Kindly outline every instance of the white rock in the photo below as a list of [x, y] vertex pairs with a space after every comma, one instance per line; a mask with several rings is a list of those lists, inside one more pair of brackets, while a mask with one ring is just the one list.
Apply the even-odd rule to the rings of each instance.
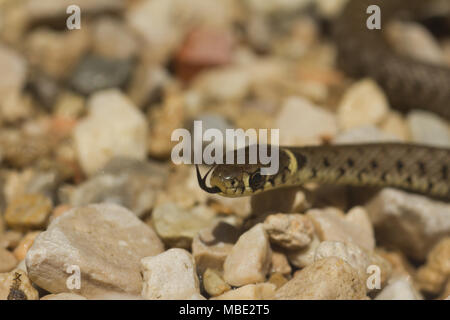
[[357, 127], [368, 125], [375, 125], [381, 121], [386, 116], [389, 109], [388, 101], [382, 89], [371, 79], [364, 79], [357, 82], [350, 87], [344, 95], [339, 105], [337, 112], [337, 116], [340, 127], [346, 130]]
[[256, 226], [244, 233], [233, 247], [230, 253], [227, 257], [224, 264], [224, 280], [231, 285], [236, 286], [240, 286], [253, 283], [263, 282], [270, 268], [271, 256], [271, 250], [267, 234], [264, 229], [262, 224], [257, 224]]
[[316, 234], [314, 234], [311, 243], [306, 247], [302, 249], [298, 250], [294, 250], [286, 251], [287, 258], [291, 264], [299, 268], [303, 268], [313, 263], [315, 258], [315, 251], [321, 242]]
[[152, 214], [152, 220], [155, 230], [164, 242], [172, 246], [187, 248], [191, 246], [192, 238], [201, 230], [212, 225], [216, 219], [216, 213], [210, 208], [206, 206], [198, 206], [189, 210], [185, 210], [181, 208], [174, 203], [169, 202], [155, 207]]
[[412, 258], [419, 260], [425, 259], [428, 252], [439, 240], [446, 236], [450, 235], [450, 205], [446, 203], [432, 200], [420, 195], [407, 193], [396, 189], [386, 188], [379, 192], [366, 206], [366, 208], [377, 234], [377, 238], [381, 243], [385, 243], [391, 247], [396, 248]]
[[268, 234], [271, 241], [272, 242], [277, 244], [283, 248], [290, 249], [299, 249], [308, 245], [312, 239], [314, 231], [314, 226], [309, 217], [299, 214], [285, 214], [281, 213], [279, 214], [271, 215], [267, 217], [263, 224], [264, 228]]
[[422, 296], [415, 290], [411, 283], [409, 279], [404, 277], [399, 277], [401, 278], [394, 279], [376, 296], [375, 300], [423, 300]]
[[408, 114], [407, 120], [411, 133], [411, 137], [414, 142], [425, 144], [447, 147], [450, 147], [450, 130], [447, 122], [440, 118], [436, 115], [432, 113], [424, 111], [418, 111], [413, 111]]
[[260, 283], [258, 284], [249, 284], [241, 287], [234, 290], [231, 290], [219, 296], [213, 298], [210, 300], [262, 300], [273, 299], [275, 294], [276, 286], [270, 283]]
[[81, 278], [80, 289], [71, 291], [87, 298], [95, 298], [102, 295], [114, 293], [136, 295], [140, 293], [142, 286], [139, 263], [141, 258], [158, 254], [163, 251], [163, 245], [151, 228], [137, 218], [134, 213], [122, 207], [112, 204], [97, 204], [72, 209], [55, 219], [45, 232], [40, 233], [27, 253], [26, 264], [30, 279], [40, 287], [51, 293], [60, 293], [68, 291], [68, 280], [73, 281], [69, 285], [76, 284], [76, 278], [68, 278], [79, 270]]
[[146, 299], [191, 299], [196, 297], [200, 294], [199, 281], [196, 273], [196, 269], [194, 260], [190, 253], [183, 249], [174, 248], [166, 251], [156, 256], [143, 258], [141, 262], [144, 282], [142, 292], [142, 296]]
[[124, 156], [139, 160], [144, 160], [146, 156], [147, 134], [147, 124], [144, 117], [135, 106], [131, 103], [127, 97], [117, 90], [112, 89], [99, 92], [93, 95], [88, 101], [89, 109], [89, 115], [77, 125], [74, 131], [74, 138], [79, 160], [82, 167], [85, 172], [90, 175], [94, 173], [115, 156]]
[[361, 207], [355, 207], [345, 215], [341, 212], [333, 208], [321, 209], [313, 209], [308, 211], [307, 214], [314, 222], [319, 238], [323, 241], [329, 240], [332, 241], [338, 241], [350, 243], [357, 245], [366, 250], [373, 250], [375, 246], [375, 241], [373, 228], [366, 211]]
[[333, 113], [315, 105], [304, 99], [299, 97], [290, 97], [284, 102], [280, 113], [275, 121], [274, 129], [275, 128], [280, 130], [280, 145], [293, 145], [318, 144], [323, 140], [330, 140], [336, 135], [338, 130], [336, 118]]
[[427, 63], [440, 64], [444, 64], [444, 58], [443, 51], [439, 43], [427, 29], [419, 23], [395, 21], [390, 23], [386, 26], [386, 33], [385, 33], [390, 44], [398, 53]]
[[319, 13], [323, 16], [328, 18], [332, 18], [338, 16], [349, 0], [336, 0], [332, 1], [326, 0], [315, 0]]
[[397, 136], [382, 131], [373, 125], [368, 125], [370, 126], [366, 126], [350, 129], [341, 133], [335, 138], [333, 142], [337, 144], [365, 143], [388, 142], [397, 142], [400, 140]]

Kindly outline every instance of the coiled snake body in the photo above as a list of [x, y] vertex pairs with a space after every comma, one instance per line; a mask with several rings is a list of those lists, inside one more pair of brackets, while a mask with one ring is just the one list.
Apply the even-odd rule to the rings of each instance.
[[[262, 164], [227, 165], [221, 164], [214, 167], [202, 178], [197, 168], [199, 184], [205, 191], [230, 197], [245, 196], [276, 188], [303, 184], [311, 181], [328, 184], [342, 184], [360, 186], [395, 187], [444, 199], [450, 200], [450, 149], [409, 144], [393, 143], [377, 143], [375, 144], [333, 145], [310, 147], [280, 147], [279, 170], [275, 175], [261, 175]], [[406, 110], [419, 108], [431, 111], [450, 120], [450, 69], [413, 60], [394, 53], [383, 40], [382, 30], [370, 30], [366, 28], [367, 6], [375, 4], [381, 8], [383, 23], [398, 17], [418, 17], [431, 11], [430, 5], [438, 2], [450, 5], [450, 0], [429, 1], [425, 0], [351, 0], [334, 26], [334, 37], [338, 46], [340, 67], [349, 74], [356, 77], [367, 76], [375, 79], [384, 89], [392, 106], [398, 109]], [[207, 176], [211, 172], [210, 187], [206, 183]]]

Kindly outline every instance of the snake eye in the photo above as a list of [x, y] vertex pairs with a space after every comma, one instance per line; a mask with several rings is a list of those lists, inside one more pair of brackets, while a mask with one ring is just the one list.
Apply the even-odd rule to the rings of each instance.
[[252, 174], [252, 175], [249, 180], [250, 187], [254, 190], [259, 189], [263, 186], [265, 182], [263, 177], [260, 173], [259, 171]]

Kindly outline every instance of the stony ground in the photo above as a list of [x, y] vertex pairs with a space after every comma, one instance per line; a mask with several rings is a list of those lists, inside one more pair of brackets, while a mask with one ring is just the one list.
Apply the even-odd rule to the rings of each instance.
[[[336, 48], [321, 26], [338, 13], [342, 1], [190, 0], [187, 7], [184, 0], [0, 0], [0, 207], [0, 299], [444, 299], [450, 295], [450, 204], [392, 189], [378, 191], [316, 185], [280, 190], [249, 198], [229, 199], [207, 194], [199, 188], [192, 165], [175, 166], [170, 160], [172, 131], [178, 128], [192, 128], [193, 120], [203, 120], [204, 128], [280, 128], [280, 144], [291, 145], [385, 141], [410, 141], [450, 147], [450, 123], [422, 110], [403, 115], [396, 112], [374, 80], [348, 78], [336, 66]], [[434, 63], [450, 65], [450, 40], [435, 39], [424, 27], [412, 23], [396, 23], [387, 27], [394, 49]], [[74, 2], [82, 6], [82, 29], [69, 31], [65, 27], [66, 7]]]

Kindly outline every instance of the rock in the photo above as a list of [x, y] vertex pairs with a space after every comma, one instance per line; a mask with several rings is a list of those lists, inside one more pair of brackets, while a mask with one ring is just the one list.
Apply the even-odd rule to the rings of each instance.
[[116, 203], [129, 209], [139, 217], [142, 217], [153, 209], [157, 196], [160, 191], [165, 185], [168, 174], [168, 168], [158, 163], [148, 161], [144, 162], [128, 158], [117, 157], [112, 159], [100, 170], [93, 176], [68, 193], [70, 206], [79, 206], [94, 203]]
[[289, 250], [302, 248], [306, 246], [311, 242], [314, 231], [314, 226], [309, 217], [299, 214], [285, 214], [281, 213], [279, 214], [271, 215], [266, 218], [263, 225], [268, 235], [271, 242], [280, 246], [281, 247]]
[[208, 268], [203, 274], [203, 285], [206, 292], [211, 296], [218, 296], [230, 290], [231, 288], [222, 278], [215, 270]]
[[335, 1], [321, 0], [315, 0], [318, 12], [324, 17], [329, 18], [333, 18], [338, 16], [342, 11], [345, 7], [349, 0], [339, 0]]
[[27, 275], [24, 271], [20, 270], [15, 270], [9, 273], [4, 273], [0, 274], [0, 300], [38, 300], [39, 296], [37, 290], [33, 287], [31, 282]]
[[404, 56], [427, 63], [442, 65], [444, 64], [444, 56], [443, 51], [438, 42], [434, 37], [431, 32], [419, 23], [399, 21], [389, 23], [386, 27], [386, 31], [385, 35], [391, 46], [396, 52]]
[[8, 272], [15, 268], [17, 266], [18, 262], [14, 255], [9, 251], [7, 249], [1, 248], [0, 249], [0, 273]]
[[230, 253], [234, 243], [239, 239], [239, 231], [233, 226], [222, 221], [219, 221], [197, 233], [192, 242], [192, 253], [195, 259], [199, 274], [203, 274], [208, 268], [215, 270], [222, 271], [225, 260], [229, 253]]
[[418, 111], [413, 111], [408, 114], [407, 120], [411, 134], [412, 141], [419, 143], [444, 147], [450, 147], [450, 130], [446, 121], [440, 118], [434, 114], [426, 111]]
[[201, 73], [196, 79], [193, 85], [195, 89], [202, 93], [206, 101], [212, 101], [227, 102], [240, 101], [249, 93], [251, 82], [251, 75], [248, 71], [241, 67], [221, 67], [223, 68], [214, 69], [210, 71]]
[[69, 32], [61, 32], [40, 28], [30, 33], [25, 41], [27, 48], [27, 56], [31, 65], [36, 67], [51, 77], [58, 79], [62, 79], [68, 76], [73, 70], [78, 62], [90, 46], [90, 37], [88, 29], [86, 28]]
[[54, 106], [54, 112], [56, 116], [65, 118], [76, 119], [80, 117], [85, 110], [85, 106], [86, 102], [84, 97], [69, 91], [60, 94], [57, 99]]
[[311, 0], [299, 0], [287, 1], [279, 0], [263, 2], [256, 0], [245, 0], [245, 4], [250, 8], [251, 12], [259, 13], [264, 14], [284, 13], [288, 12], [299, 11], [304, 8], [311, 3]]
[[316, 248], [319, 246], [320, 242], [319, 237], [314, 233], [312, 240], [308, 246], [302, 249], [298, 250], [286, 251], [287, 258], [291, 264], [299, 268], [306, 267], [314, 262], [315, 252]]
[[104, 90], [114, 88], [122, 88], [128, 80], [132, 70], [133, 64], [130, 59], [117, 59], [107, 58], [99, 56], [90, 55], [83, 58], [73, 72], [70, 81], [72, 87], [78, 92], [85, 95], [89, 95], [101, 90]]
[[210, 27], [197, 27], [190, 31], [185, 38], [175, 57], [177, 65], [177, 73], [180, 78], [184, 80], [190, 80], [198, 73], [203, 70], [209, 68], [228, 64], [231, 60], [234, 39], [232, 34], [226, 29], [220, 29], [209, 26]]
[[341, 259], [348, 263], [351, 267], [357, 271], [361, 279], [365, 284], [367, 279], [372, 273], [369, 268], [371, 266], [375, 266], [379, 268], [381, 277], [380, 281], [380, 285], [383, 286], [389, 278], [391, 274], [391, 267], [388, 261], [376, 254], [362, 249], [351, 243], [346, 243], [335, 241], [324, 241], [316, 248], [314, 260], [317, 261], [329, 257], [336, 257]]
[[374, 252], [383, 258], [388, 261], [392, 268], [392, 277], [400, 276], [404, 276], [411, 277], [416, 273], [414, 268], [403, 253], [399, 251], [388, 251], [384, 249], [378, 248]]
[[383, 132], [389, 136], [394, 136], [403, 141], [408, 141], [410, 138], [410, 131], [406, 121], [400, 113], [390, 111], [387, 115], [385, 119], [381, 122], [380, 127]]
[[388, 101], [382, 89], [371, 79], [365, 79], [357, 82], [350, 87], [344, 95], [338, 107], [337, 116], [340, 127], [346, 130], [353, 128], [370, 125], [375, 125], [385, 118], [389, 109]]
[[276, 251], [272, 251], [272, 255], [271, 268], [270, 273], [273, 274], [289, 275], [292, 271], [292, 269], [285, 254], [281, 252]]
[[[89, 110], [89, 115], [83, 120], [79, 122], [74, 131], [74, 139], [80, 163], [83, 169], [87, 174], [91, 175], [101, 168], [111, 159], [115, 156], [125, 156], [133, 159], [144, 160], [146, 155], [147, 131], [147, 124], [143, 116], [121, 92], [117, 90], [106, 90], [95, 94], [88, 100]], [[91, 138], [96, 136], [96, 140]]]
[[50, 199], [40, 194], [29, 194], [19, 196], [11, 201], [8, 206], [5, 213], [5, 220], [10, 227], [16, 229], [23, 230], [43, 228], [47, 222], [50, 213], [52, 209], [52, 203]]
[[139, 262], [141, 258], [155, 255], [163, 251], [163, 245], [152, 229], [141, 221], [130, 211], [122, 207], [112, 204], [97, 204], [72, 209], [53, 221], [46, 231], [41, 233], [35, 240], [26, 257], [26, 265], [30, 279], [40, 287], [51, 293], [62, 293], [68, 290], [66, 282], [71, 274], [69, 267], [77, 266], [80, 270], [81, 282], [80, 289], [72, 291], [89, 299], [104, 294], [117, 293], [135, 295], [140, 293], [142, 286], [142, 282], [139, 272]]
[[18, 245], [22, 238], [22, 233], [18, 231], [13, 230], [9, 230], [4, 233], [0, 235], [0, 248], [11, 249], [9, 250], [13, 249], [18, 246]]
[[333, 143], [340, 144], [363, 143], [389, 142], [398, 142], [400, 139], [394, 135], [382, 131], [376, 127], [369, 125], [370, 126], [365, 126], [351, 129], [347, 131], [340, 133], [333, 141]]
[[442, 202], [432, 200], [420, 195], [410, 194], [396, 189], [386, 188], [379, 192], [366, 206], [366, 208], [376, 232], [377, 239], [381, 244], [385, 244], [390, 247], [398, 249], [411, 258], [419, 260], [423, 260], [431, 248], [441, 239], [450, 234], [450, 205]]
[[93, 53], [97, 55], [105, 58], [121, 60], [127, 60], [134, 57], [138, 49], [138, 45], [134, 36], [130, 30], [118, 20], [108, 17], [102, 17], [97, 20], [93, 28]]
[[170, 249], [156, 256], [143, 258], [141, 262], [144, 283], [142, 291], [142, 296], [146, 299], [190, 299], [194, 296], [200, 294], [199, 281], [196, 273], [196, 269], [194, 259], [189, 252], [183, 249], [174, 248], [176, 249]]
[[439, 241], [428, 254], [427, 260], [426, 264], [420, 267], [417, 272], [415, 278], [415, 282], [421, 290], [434, 294], [438, 294], [442, 292], [446, 284], [450, 279], [450, 237], [446, 237]]
[[264, 282], [265, 279], [270, 267], [271, 257], [271, 250], [267, 234], [264, 229], [262, 224], [257, 224], [253, 228], [241, 235], [229, 254], [226, 259], [224, 265], [224, 280], [231, 285], [236, 286], [241, 286], [252, 283]]
[[212, 194], [210, 197], [211, 205], [217, 212], [230, 215], [234, 215], [244, 219], [248, 218], [252, 214], [251, 197], [230, 198]]
[[268, 281], [268, 282], [273, 284], [276, 286], [276, 290], [277, 289], [281, 287], [288, 282], [288, 278], [287, 280], [281, 273], [272, 273]]
[[3, 45], [0, 45], [0, 72], [2, 76], [0, 80], [0, 108], [3, 108], [4, 103], [18, 95], [22, 89], [24, 87], [27, 75], [27, 65], [25, 59], [17, 53], [11, 49]]
[[408, 278], [404, 277], [400, 277], [391, 280], [388, 284], [375, 298], [375, 300], [423, 300], [422, 296], [415, 290]]
[[292, 213], [302, 207], [303, 196], [304, 196], [298, 187], [292, 187], [288, 188], [276, 189], [263, 193], [257, 194], [251, 197], [251, 212], [254, 214], [252, 215], [258, 217], [263, 217], [265, 214], [282, 212], [285, 213]]
[[166, 203], [156, 207], [153, 211], [152, 216], [152, 223], [157, 233], [165, 243], [166, 243], [170, 246], [189, 248], [194, 237], [200, 230], [209, 226], [217, 219], [214, 211], [206, 206], [199, 206], [195, 207], [190, 210], [183, 210], [173, 203]]
[[275, 292], [276, 286], [271, 283], [261, 283], [257, 284], [249, 284], [233, 290], [228, 291], [221, 295], [213, 298], [210, 300], [268, 300], [273, 299]]
[[33, 231], [35, 232], [29, 232], [23, 237], [14, 250], [13, 253], [17, 260], [20, 261], [24, 260], [29, 249], [33, 244], [36, 237], [42, 232], [38, 231]]
[[164, 104], [158, 108], [150, 108], [148, 112], [148, 121], [151, 125], [147, 144], [149, 153], [152, 157], [165, 159], [170, 156], [176, 143], [172, 139], [172, 135], [175, 130], [184, 127], [185, 116], [184, 103], [184, 99], [179, 90], [170, 88], [165, 94]]
[[275, 295], [275, 299], [280, 300], [330, 300], [367, 299], [365, 283], [360, 278], [357, 272], [346, 262], [339, 258], [333, 257], [329, 257], [317, 261], [301, 270], [289, 281], [285, 285], [278, 289]]
[[370, 251], [374, 249], [375, 245], [375, 240], [372, 226], [367, 213], [362, 207], [355, 207], [345, 215], [341, 212], [333, 208], [321, 209], [314, 209], [307, 211], [306, 215], [312, 219], [319, 237], [323, 241], [327, 241], [325, 240], [347, 242], [355, 244], [362, 248]]
[[291, 97], [284, 101], [282, 108], [275, 122], [274, 127], [280, 129], [280, 145], [295, 146], [309, 144], [319, 144], [324, 140], [329, 141], [337, 134], [338, 130], [336, 118], [331, 112], [319, 107], [300, 97]]
[[61, 293], [57, 294], [49, 294], [41, 298], [40, 300], [87, 300], [86, 298], [80, 295], [72, 293]]

